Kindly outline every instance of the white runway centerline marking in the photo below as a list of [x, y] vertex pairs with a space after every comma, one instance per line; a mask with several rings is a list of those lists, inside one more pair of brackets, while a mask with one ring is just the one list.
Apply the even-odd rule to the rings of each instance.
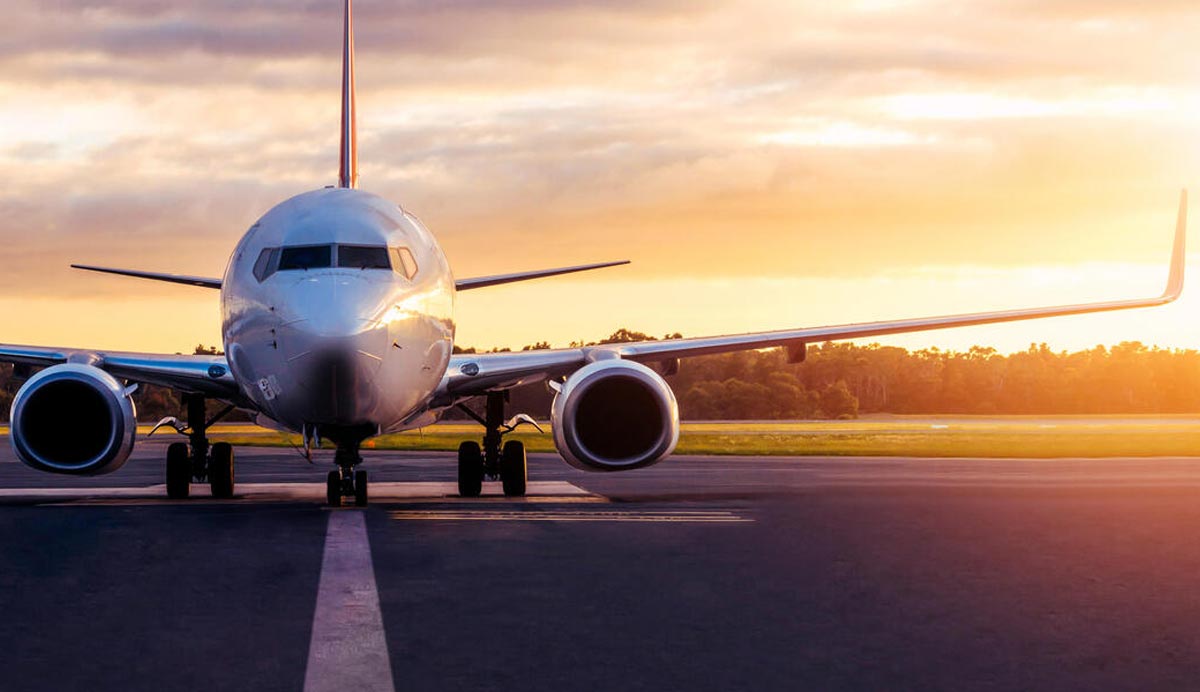
[[363, 511], [331, 512], [329, 519], [304, 687], [304, 692], [317, 692], [351, 690], [395, 690]]

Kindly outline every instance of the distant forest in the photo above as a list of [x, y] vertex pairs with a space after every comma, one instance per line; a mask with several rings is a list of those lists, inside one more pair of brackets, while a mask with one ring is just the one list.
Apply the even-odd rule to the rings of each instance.
[[[1075, 352], [1055, 352], [1043, 344], [1006, 356], [990, 348], [974, 347], [964, 352], [931, 349], [912, 351], [897, 347], [840, 343], [811, 344], [805, 362], [790, 365], [783, 349], [752, 351], [682, 360], [677, 374], [666, 377], [677, 395], [683, 420], [854, 418], [865, 413], [922, 414], [1159, 414], [1200, 412], [1200, 352], [1193, 350], [1167, 350], [1132, 342]], [[166, 415], [183, 415], [178, 396], [160, 387], [142, 386], [135, 395], [140, 419], [153, 422]], [[511, 410], [547, 418], [553, 396], [542, 382], [512, 391]], [[7, 420], [11, 399], [20, 383], [13, 379], [11, 367], [0, 369], [0, 416]], [[614, 343], [652, 338], [640, 333], [621, 330], [598, 343]], [[537, 343], [522, 350], [549, 348], [547, 343]], [[216, 353], [215, 349], [197, 346], [196, 353]], [[474, 349], [455, 349], [459, 353], [473, 353]], [[458, 411], [449, 417], [464, 418]]]
[[[1057, 352], [1040, 343], [1012, 355], [1000, 355], [995, 349], [976, 346], [965, 352], [931, 349], [912, 351], [897, 347], [833, 342], [809, 345], [806, 361], [790, 365], [783, 349], [750, 351], [681, 360], [678, 373], [667, 377], [678, 399], [683, 420], [722, 420], [852, 418], [864, 413], [997, 415], [1002, 414], [1075, 414], [1200, 413], [1200, 352], [1192, 350], [1167, 350], [1132, 342], [1075, 352]], [[512, 392], [513, 409], [539, 416], [547, 415], [552, 396], [541, 383]], [[598, 344], [650, 339], [645, 334], [620, 330]], [[538, 343], [525, 350], [548, 347]]]

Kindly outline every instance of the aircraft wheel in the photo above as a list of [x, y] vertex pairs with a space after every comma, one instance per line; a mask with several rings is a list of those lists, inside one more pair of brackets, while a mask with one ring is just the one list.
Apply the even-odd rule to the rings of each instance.
[[484, 471], [483, 457], [480, 445], [475, 442], [467, 441], [460, 444], [458, 451], [458, 489], [461, 497], [477, 497], [481, 494]]
[[233, 497], [235, 482], [235, 464], [234, 451], [230, 443], [217, 443], [212, 446], [209, 464], [209, 479], [212, 496], [216, 498], [227, 499]]
[[358, 507], [366, 507], [368, 504], [368, 476], [366, 471], [357, 471], [354, 476], [355, 504]]
[[527, 456], [523, 443], [514, 440], [505, 443], [502, 451], [500, 463], [500, 472], [504, 495], [512, 497], [518, 497], [526, 495], [527, 483]]
[[186, 499], [189, 495], [192, 476], [192, 468], [187, 443], [172, 443], [167, 449], [166, 470], [166, 476], [167, 496], [172, 499]]
[[342, 488], [340, 471], [335, 470], [328, 473], [327, 480], [327, 502], [330, 507], [340, 507], [342, 503], [342, 496], [341, 492]]

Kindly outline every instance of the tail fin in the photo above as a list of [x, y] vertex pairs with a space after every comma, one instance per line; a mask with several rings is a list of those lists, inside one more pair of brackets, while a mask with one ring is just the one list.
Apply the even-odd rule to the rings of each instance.
[[357, 188], [358, 184], [355, 67], [353, 12], [352, 0], [346, 0], [345, 9], [341, 133], [339, 183], [340, 188]]

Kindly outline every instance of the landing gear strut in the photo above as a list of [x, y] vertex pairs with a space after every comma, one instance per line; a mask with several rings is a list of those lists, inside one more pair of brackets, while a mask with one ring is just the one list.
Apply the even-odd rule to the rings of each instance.
[[202, 395], [184, 394], [183, 402], [187, 410], [187, 423], [185, 427], [174, 423], [178, 432], [188, 435], [188, 443], [173, 443], [167, 448], [166, 481], [168, 498], [183, 499], [189, 497], [191, 481], [209, 482], [213, 498], [231, 498], [234, 493], [235, 482], [233, 449], [227, 442], [210, 445], [206, 433], [210, 427], [235, 408], [230, 405], [209, 420], [206, 415], [206, 399]]
[[485, 415], [481, 416], [462, 404], [458, 407], [486, 428], [482, 447], [474, 441], [463, 442], [458, 449], [458, 486], [461, 497], [477, 497], [481, 494], [483, 479], [501, 480], [504, 494], [511, 497], [525, 496], [527, 487], [527, 457], [523, 443], [513, 440], [504, 443], [503, 436], [523, 423], [537, 424], [527, 417], [521, 415], [506, 423], [504, 417], [507, 392], [493, 392], [486, 395]]
[[335, 454], [335, 463], [339, 468], [328, 473], [327, 480], [327, 501], [330, 507], [342, 506], [343, 498], [353, 497], [355, 506], [364, 507], [368, 505], [368, 477], [366, 471], [356, 471], [355, 467], [362, 462], [358, 443], [352, 444], [340, 444]]

